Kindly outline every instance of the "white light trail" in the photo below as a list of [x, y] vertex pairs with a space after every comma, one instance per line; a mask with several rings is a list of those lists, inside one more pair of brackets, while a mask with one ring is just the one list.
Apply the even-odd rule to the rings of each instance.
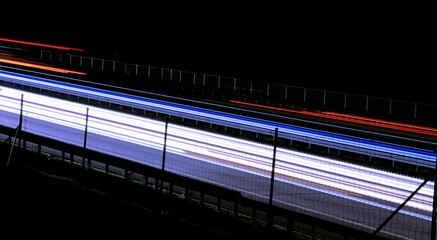
[[[165, 127], [165, 123], [140, 117], [125, 113], [114, 111], [21, 91], [5, 87], [0, 87], [0, 111], [16, 114], [20, 114], [20, 107], [21, 95], [24, 94], [23, 117], [31, 119], [36, 119], [83, 131], [85, 127], [86, 109], [89, 108], [88, 131], [95, 134], [156, 149], [162, 150]], [[297, 179], [307, 182], [308, 187], [317, 185], [319, 189], [328, 188], [332, 191], [347, 192], [400, 204], [418, 187], [423, 180], [354, 165], [318, 156], [296, 152], [278, 147], [276, 156], [277, 162], [276, 168], [277, 180], [292, 183]], [[273, 150], [272, 146], [193, 129], [169, 123], [168, 132], [168, 149], [175, 153], [249, 172], [270, 177]], [[432, 211], [433, 191], [433, 183], [429, 181], [407, 205], [411, 207], [430, 212]], [[69, 142], [68, 136], [58, 136], [61, 140]], [[26, 124], [23, 124], [23, 130], [26, 131]]]
[[229, 126], [238, 126], [244, 129], [255, 129], [263, 133], [270, 133], [274, 132], [275, 127], [279, 127], [279, 132], [281, 136], [292, 136], [319, 142], [331, 143], [354, 148], [364, 149], [375, 152], [411, 158], [415, 160], [420, 159], [421, 163], [429, 167], [435, 162], [435, 153], [431, 152], [411, 149], [406, 147], [398, 146], [345, 136], [297, 127], [264, 120], [259, 120], [231, 114], [217, 112], [209, 110], [196, 108], [178, 104], [171, 103], [120, 93], [67, 83], [57, 82], [53, 80], [46, 79], [28, 76], [20, 76], [20, 74], [13, 74], [0, 70], [0, 78], [12, 80], [24, 84], [29, 84], [43, 88], [56, 89], [56, 91], [84, 96], [88, 96], [99, 100], [118, 103], [122, 103], [127, 105], [131, 104], [148, 108], [150, 110], [155, 110], [159, 112], [175, 114], [173, 115], [178, 116], [189, 117], [197, 120], [208, 119], [216, 121], [220, 121], [224, 124], [232, 124]]

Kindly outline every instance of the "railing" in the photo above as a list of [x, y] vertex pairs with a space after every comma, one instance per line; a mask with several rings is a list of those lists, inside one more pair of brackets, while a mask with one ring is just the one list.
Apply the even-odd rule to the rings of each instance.
[[343, 112], [364, 114], [389, 119], [395, 119], [406, 122], [413, 122], [430, 126], [437, 126], [437, 105], [424, 103], [354, 94], [350, 93], [338, 92], [279, 84], [242, 79], [231, 77], [192, 72], [174, 69], [141, 65], [84, 56], [61, 53], [42, 50], [40, 56], [41, 60], [48, 62], [85, 70], [104, 72], [119, 76], [133, 77], [137, 80], [146, 81], [150, 79], [157, 80], [166, 81], [173, 84], [181, 84], [185, 86], [198, 87], [211, 90], [217, 90], [224, 93], [243, 94], [249, 95], [259, 99], [264, 99], [273, 105], [291, 106], [296, 103], [305, 105], [317, 110], [334, 110]]

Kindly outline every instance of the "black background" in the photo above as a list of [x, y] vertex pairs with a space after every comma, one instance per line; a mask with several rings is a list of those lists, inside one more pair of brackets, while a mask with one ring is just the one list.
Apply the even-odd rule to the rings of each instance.
[[354, 5], [310, 2], [305, 5], [292, 2], [270, 3], [235, 2], [231, 4], [222, 2], [194, 3], [190, 5], [161, 1], [159, 5], [146, 1], [32, 1], [18, 0], [11, 2], [2, 2], [0, 6], [0, 37], [4, 37], [84, 48], [88, 54], [113, 58], [134, 63], [257, 80], [307, 87], [386, 97], [410, 101], [437, 103], [434, 93], [435, 71], [435, 44], [432, 7], [396, 4], [383, 6], [370, 3], [358, 3]]

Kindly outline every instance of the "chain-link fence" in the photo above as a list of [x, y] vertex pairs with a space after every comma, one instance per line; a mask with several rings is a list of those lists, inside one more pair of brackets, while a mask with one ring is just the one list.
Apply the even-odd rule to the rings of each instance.
[[[268, 144], [232, 137], [203, 129], [191, 128], [172, 120], [172, 115], [165, 115], [160, 118], [152, 118], [131, 112], [119, 111], [32, 93], [6, 87], [2, 87], [0, 93], [0, 124], [4, 126], [76, 146], [83, 149], [83, 154], [71, 157], [71, 161], [82, 165], [108, 171], [108, 166], [87, 156], [86, 151], [97, 152], [151, 167], [159, 171], [182, 176], [241, 193], [244, 198], [251, 199], [269, 206], [303, 214], [360, 230], [366, 233], [393, 239], [429, 239], [432, 233], [434, 193], [434, 182], [355, 165], [329, 158], [296, 151], [278, 146], [277, 141], [279, 133], [277, 128], [271, 131], [275, 133]], [[127, 173], [122, 169], [112, 167], [111, 171], [122, 175]], [[269, 216], [258, 216], [269, 220]], [[8, 136], [10, 142], [15, 136]]]

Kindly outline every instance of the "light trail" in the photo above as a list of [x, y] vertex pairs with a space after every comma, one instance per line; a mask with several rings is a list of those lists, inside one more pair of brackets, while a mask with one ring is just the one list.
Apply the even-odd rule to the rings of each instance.
[[365, 117], [339, 113], [333, 112], [325, 112], [323, 111], [319, 112], [315, 112], [300, 110], [295, 110], [284, 108], [263, 105], [234, 100], [229, 100], [229, 102], [238, 104], [243, 105], [285, 112], [295, 113], [305, 115], [313, 116], [323, 118], [355, 123], [397, 130], [433, 136], [437, 136], [437, 129], [435, 128], [420, 126], [411, 124], [407, 124], [377, 119]]
[[0, 38], [1, 43], [2, 42], [6, 42], [10, 43], [19, 44], [25, 45], [42, 47], [47, 48], [60, 50], [67, 51], [76, 51], [83, 52], [84, 50], [85, 49], [78, 48], [74, 48], [56, 45], [40, 43], [27, 41], [17, 40], [5, 38]]
[[24, 67], [29, 67], [44, 70], [61, 73], [66, 74], [70, 74], [85, 75], [88, 73], [76, 71], [65, 69], [47, 66], [39, 64], [32, 63], [15, 60], [6, 59], [4, 58], [0, 58], [0, 63], [3, 63], [16, 65]]
[[[124, 113], [17, 90], [5, 87], [0, 87], [0, 111], [20, 115], [21, 97], [23, 93], [23, 130], [43, 136], [70, 143], [78, 140], [71, 134], [52, 134], [46, 129], [40, 129], [31, 124], [35, 119], [47, 122], [52, 127], [57, 126], [84, 131], [86, 109], [89, 108], [88, 132], [107, 138], [130, 143], [162, 151], [164, 128], [164, 122], [144, 118]], [[277, 180], [292, 184], [299, 181], [300, 185], [340, 197], [349, 199], [352, 194], [354, 200], [367, 204], [372, 201], [375, 206], [381, 200], [400, 205], [423, 180], [359, 166], [309, 154], [301, 153], [278, 147], [276, 157], [277, 164], [275, 171]], [[175, 154], [242, 171], [269, 178], [272, 164], [272, 146], [190, 128], [169, 123], [168, 127], [167, 150]], [[427, 216], [415, 213], [413, 208], [428, 213], [432, 212], [434, 182], [428, 182], [407, 204], [407, 209], [403, 213], [430, 220]], [[101, 142], [90, 143], [88, 148], [128, 159], [126, 151], [118, 152], [113, 148], [103, 150]], [[142, 158], [133, 160], [147, 165], [149, 163]], [[0, 124], [9, 121], [0, 117]]]
[[114, 103], [146, 110], [155, 111], [175, 116], [179, 116], [200, 121], [216, 121], [222, 125], [235, 127], [263, 133], [271, 135], [277, 126], [281, 137], [290, 138], [312, 139], [321, 143], [328, 143], [346, 146], [347, 149], [352, 148], [358, 148], [365, 149], [374, 153], [383, 153], [389, 156], [395, 155], [414, 159], [416, 164], [419, 159], [423, 165], [429, 167], [433, 167], [437, 155], [433, 152], [396, 145], [378, 142], [315, 130], [298, 127], [271, 121], [263, 120], [232, 114], [163, 101], [111, 91], [56, 81], [48, 79], [18, 74], [0, 70], [0, 79], [7, 81], [13, 81], [20, 84], [29, 85], [49, 90], [58, 91], [67, 94], [75, 95], [102, 101], [110, 102]]

